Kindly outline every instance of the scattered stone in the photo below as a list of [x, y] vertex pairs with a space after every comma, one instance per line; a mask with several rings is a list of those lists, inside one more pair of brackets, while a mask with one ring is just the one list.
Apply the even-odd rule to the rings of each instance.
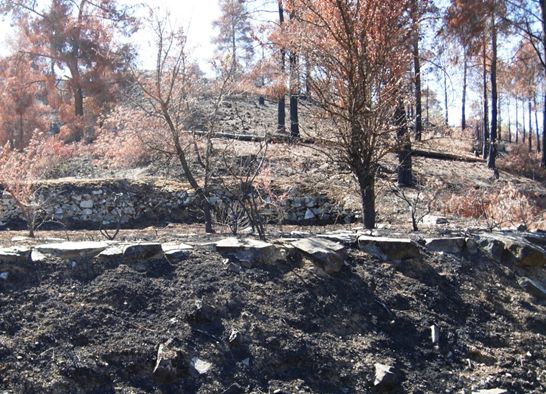
[[437, 345], [439, 344], [440, 334], [440, 330], [438, 326], [436, 325], [432, 325], [431, 327], [430, 325], [431, 335], [431, 339], [433, 344]]
[[441, 252], [453, 254], [459, 254], [463, 252], [466, 242], [464, 237], [448, 237], [444, 238], [432, 238], [426, 239], [426, 247], [430, 250], [437, 252]]
[[379, 363], [374, 364], [375, 370], [375, 375], [374, 386], [378, 388], [385, 389], [390, 389], [395, 387], [399, 385], [401, 381], [400, 375], [393, 366]]
[[291, 245], [300, 251], [312, 258], [314, 262], [318, 263], [325, 272], [329, 274], [335, 273], [340, 271], [343, 265], [346, 255], [346, 248], [342, 244], [325, 239], [317, 238], [306, 238], [292, 242]]
[[518, 279], [519, 285], [526, 291], [534, 297], [538, 299], [546, 299], [546, 288], [542, 284], [535, 280], [533, 280], [527, 277], [523, 277]]
[[194, 357], [191, 361], [191, 365], [200, 375], [205, 374], [211, 369], [213, 365], [211, 363], [201, 359]]
[[105, 242], [99, 242], [86, 241], [82, 242], [68, 242], [45, 244], [36, 246], [35, 249], [42, 254], [58, 257], [64, 259], [91, 258], [96, 256], [109, 247], [111, 243]]
[[9, 272], [0, 272], [0, 280], [7, 280], [9, 276]]
[[304, 218], [304, 220], [311, 220], [315, 218], [316, 216], [314, 212], [310, 209], [308, 208], [305, 213]]
[[381, 260], [402, 260], [420, 257], [420, 251], [416, 244], [408, 238], [375, 237], [366, 235], [361, 235], [358, 239], [358, 244], [360, 249]]
[[425, 215], [422, 220], [423, 224], [431, 226], [432, 225], [436, 225], [449, 224], [447, 219], [448, 218], [431, 215]]

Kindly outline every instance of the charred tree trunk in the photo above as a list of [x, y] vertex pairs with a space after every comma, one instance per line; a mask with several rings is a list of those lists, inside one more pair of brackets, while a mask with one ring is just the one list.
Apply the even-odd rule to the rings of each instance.
[[525, 101], [523, 98], [522, 103], [522, 125], [522, 143], [525, 144], [526, 140], [526, 127], [525, 108]]
[[447, 79], [447, 75], [445, 71], [444, 73], [444, 96], [445, 116], [445, 126], [449, 126], [448, 98]]
[[483, 122], [483, 145], [482, 149], [483, 159], [487, 159], [489, 151], [488, 147], [489, 137], [489, 119], [488, 112], [489, 114], [488, 101], [487, 76], [486, 48], [487, 44], [484, 38], [483, 47], [483, 54], [482, 52], [483, 60]]
[[375, 176], [365, 171], [357, 176], [358, 180], [361, 197], [362, 215], [362, 222], [365, 228], [370, 230], [374, 228], [376, 220], [375, 201]]
[[538, 110], [536, 94], [534, 94], [533, 98], [534, 102], [535, 114], [534, 112], [535, 124], [536, 141], [537, 145], [537, 152], [540, 153], [541, 151], [540, 137], [539, 130], [538, 114]]
[[529, 138], [528, 143], [529, 141], [529, 151], [530, 153], [533, 149], [533, 116], [532, 111], [531, 100], [530, 98], [527, 104], [529, 109]]
[[497, 38], [495, 13], [493, 10], [491, 30], [491, 39], [492, 53], [490, 77], [491, 79], [491, 131], [489, 149], [488, 167], [491, 169], [496, 169], [497, 141], [497, 129], [498, 125], [497, 112], [498, 106], [497, 99], [498, 101], [497, 84]]
[[511, 119], [510, 102], [510, 98], [511, 97], [507, 96], [508, 100], [508, 109], [507, 113], [508, 115], [508, 143], [512, 143], [512, 138]]
[[297, 54], [290, 52], [290, 75], [291, 73], [290, 82], [290, 126], [291, 136], [298, 139], [300, 135], [299, 128], [298, 106], [299, 96], [299, 78], [298, 63]]
[[417, 30], [413, 45], [413, 58], [414, 62], [415, 82], [415, 137], [417, 141], [421, 141], [423, 128], [422, 119], [422, 102], [421, 79], [419, 45], [419, 35]]
[[543, 97], [543, 119], [542, 138], [542, 165], [545, 169], [546, 167], [546, 92]]
[[516, 96], [515, 104], [516, 114], [516, 126], [515, 124], [516, 129], [515, 142], [517, 145], [519, 142], [519, 113], [518, 97]]
[[398, 186], [407, 187], [413, 185], [412, 172], [412, 155], [411, 140], [408, 132], [406, 111], [402, 102], [398, 103], [395, 114], [395, 119], [397, 127], [397, 136], [399, 148], [398, 155], [399, 164], [397, 173], [398, 177]]
[[461, 126], [461, 128], [463, 131], [466, 127], [466, 101], [467, 85], [468, 63], [467, 57], [465, 52], [464, 56], [463, 73], [463, 80], [462, 101]]
[[[277, 131], [283, 133], [286, 131], [286, 103], [285, 96], [284, 92], [280, 98], [279, 96], [278, 103], [278, 114]], [[281, 74], [285, 75], [284, 74], [286, 70], [286, 52], [283, 47], [280, 52], [281, 70]], [[284, 23], [284, 11], [281, 0], [278, 2], [279, 22], [281, 28]]]
[[84, 99], [83, 95], [83, 91], [81, 87], [76, 87], [74, 90], [74, 95], [75, 115], [78, 116], [83, 117], [84, 113], [84, 105], [83, 103]]

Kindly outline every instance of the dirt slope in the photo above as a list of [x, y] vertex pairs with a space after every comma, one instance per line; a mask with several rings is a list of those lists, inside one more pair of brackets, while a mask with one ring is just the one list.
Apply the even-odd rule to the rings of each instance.
[[[425, 251], [423, 258], [401, 262], [380, 262], [353, 248], [341, 272], [329, 276], [305, 259], [294, 257], [283, 263], [246, 268], [231, 264], [216, 252], [199, 249], [178, 260], [157, 260], [141, 273], [127, 264], [94, 262], [91, 271], [73, 270], [67, 261], [51, 260], [35, 267], [34, 273], [10, 284], [0, 284], [0, 393], [251, 393], [363, 393], [380, 391], [373, 387], [375, 362], [390, 365], [398, 370], [402, 379], [389, 392], [414, 393], [468, 392], [480, 388], [502, 388], [511, 393], [542, 393], [546, 391], [546, 306], [520, 289], [512, 266], [496, 263], [484, 256], [473, 260]], [[161, 364], [154, 374], [160, 344], [171, 355], [168, 367]], [[433, 346], [429, 327], [434, 324], [440, 328], [439, 347]], [[208, 369], [201, 375], [195, 367]]]

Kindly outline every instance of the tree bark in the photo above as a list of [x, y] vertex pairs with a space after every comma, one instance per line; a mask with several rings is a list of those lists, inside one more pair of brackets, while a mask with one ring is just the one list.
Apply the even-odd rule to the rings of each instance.
[[81, 87], [76, 87], [74, 90], [74, 95], [75, 115], [78, 116], [83, 117], [84, 113], [84, 109], [83, 100], [84, 100], [83, 95], [83, 91]]
[[375, 200], [375, 179], [373, 175], [367, 174], [359, 174], [358, 179], [361, 197], [362, 215], [362, 222], [365, 228], [370, 230], [374, 228], [376, 223]]
[[493, 10], [491, 21], [491, 37], [492, 53], [490, 77], [491, 77], [491, 131], [489, 149], [488, 167], [491, 169], [496, 169], [497, 141], [497, 129], [498, 125], [497, 118], [498, 101], [497, 84], [497, 42], [496, 19], [495, 11]]
[[[278, 101], [277, 132], [284, 133], [286, 130], [286, 106], [285, 95], [284, 92]], [[284, 75], [286, 70], [286, 52], [283, 47], [280, 52], [281, 70], [281, 74]], [[278, 5], [279, 19], [279, 23], [281, 27], [284, 23], [284, 11], [281, 0], [279, 0]]]
[[531, 104], [531, 100], [530, 98], [528, 102], [529, 114], [529, 151], [530, 153], [533, 149], [533, 117]]
[[395, 119], [397, 127], [397, 136], [399, 148], [398, 153], [398, 158], [399, 162], [397, 174], [398, 176], [398, 185], [404, 187], [408, 187], [413, 184], [412, 173], [412, 157], [411, 140], [408, 132], [406, 111], [402, 102], [399, 102], [396, 109], [395, 115]]
[[533, 98], [534, 102], [535, 114], [535, 128], [536, 136], [537, 148], [537, 152], [540, 153], [541, 151], [540, 137], [539, 130], [538, 114], [538, 110], [536, 94], [534, 94]]
[[466, 101], [467, 85], [468, 63], [467, 57], [465, 52], [464, 56], [463, 73], [463, 81], [462, 102], [461, 127], [462, 130], [466, 129]]
[[482, 151], [483, 155], [483, 159], [487, 159], [489, 151], [488, 147], [489, 137], [489, 119], [488, 112], [489, 114], [488, 101], [487, 76], [486, 48], [487, 44], [484, 38], [483, 45], [483, 51], [482, 55], [483, 59], [483, 112], [483, 147]]

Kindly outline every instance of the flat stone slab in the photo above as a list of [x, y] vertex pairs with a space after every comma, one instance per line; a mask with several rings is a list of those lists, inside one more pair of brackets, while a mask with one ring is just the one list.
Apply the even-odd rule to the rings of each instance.
[[426, 239], [426, 247], [430, 250], [437, 252], [441, 252], [453, 254], [459, 254], [463, 252], [466, 244], [466, 239], [463, 237], [444, 237], [442, 238], [430, 238]]
[[232, 256], [238, 260], [250, 264], [273, 264], [280, 260], [284, 260], [285, 256], [282, 249], [276, 245], [263, 241], [250, 238], [240, 239], [233, 237], [229, 237], [216, 242], [216, 249], [220, 254]]
[[193, 248], [193, 246], [182, 243], [170, 243], [168, 244], [162, 244], [162, 248], [164, 253], [166, 257], [170, 258], [174, 258], [174, 259], [187, 257], [189, 253]]
[[110, 242], [99, 242], [86, 241], [82, 242], [68, 242], [44, 244], [33, 247], [39, 252], [45, 255], [49, 255], [62, 258], [63, 259], [88, 258], [95, 257], [110, 246]]
[[483, 389], [475, 391], [472, 391], [472, 394], [509, 394], [509, 392], [507, 390], [498, 388], [493, 388], [495, 389]]
[[9, 248], [4, 248], [0, 249], [0, 263], [17, 264], [28, 262], [30, 259], [31, 252], [31, 248], [25, 247], [13, 247]]
[[525, 277], [518, 279], [519, 285], [526, 291], [534, 297], [541, 300], [546, 299], [546, 288], [539, 282], [535, 280]]
[[311, 257], [315, 263], [318, 263], [325, 272], [329, 274], [339, 272], [343, 265], [346, 255], [346, 250], [345, 246], [339, 243], [325, 239], [319, 238], [304, 238], [291, 243], [292, 246], [298, 250]]
[[147, 260], [151, 259], [160, 258], [164, 255], [163, 249], [161, 243], [156, 243], [146, 242], [144, 243], [138, 243], [127, 245], [123, 248], [123, 258], [126, 260]]
[[352, 245], [356, 244], [358, 237], [357, 233], [353, 231], [336, 231], [317, 235], [317, 237], [341, 243], [345, 245]]
[[358, 239], [358, 245], [360, 249], [373, 256], [382, 260], [401, 260], [420, 257], [420, 251], [416, 244], [408, 238], [375, 237], [366, 235], [361, 235]]

